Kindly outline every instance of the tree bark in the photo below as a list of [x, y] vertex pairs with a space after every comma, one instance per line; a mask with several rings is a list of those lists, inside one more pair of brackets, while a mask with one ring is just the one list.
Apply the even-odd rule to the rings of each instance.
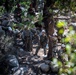
[[48, 34], [49, 44], [48, 42], [49, 46], [48, 57], [48, 59], [52, 59], [52, 55], [53, 43], [53, 36], [52, 38], [54, 31], [54, 21], [52, 19], [54, 18], [48, 20], [50, 20], [50, 21], [48, 25]]
[[50, 37], [48, 36], [53, 36], [54, 30], [54, 25], [53, 16], [53, 12], [50, 13], [48, 8], [51, 6], [50, 10], [51, 9], [53, 8], [53, 1], [51, 4], [51, 0], [46, 0], [46, 2], [44, 6], [43, 15], [43, 20], [47, 34], [49, 41], [48, 45], [49, 43], [49, 45], [48, 57], [46, 58], [51, 59], [52, 59], [52, 53], [53, 43], [53, 39]]

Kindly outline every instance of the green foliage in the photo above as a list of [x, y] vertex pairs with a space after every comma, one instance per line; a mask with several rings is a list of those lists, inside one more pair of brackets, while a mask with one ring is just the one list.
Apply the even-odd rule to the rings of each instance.
[[59, 28], [64, 27], [67, 23], [64, 21], [58, 21], [57, 24], [58, 29]]
[[4, 7], [2, 6], [0, 6], [0, 15], [2, 15], [5, 11]]
[[70, 8], [73, 12], [74, 11], [76, 10], [76, 5], [75, 0], [71, 0]]
[[[59, 65], [62, 65], [62, 67], [60, 66], [60, 70], [59, 73], [60, 75], [72, 75], [72, 74], [75, 75], [76, 74], [75, 67], [76, 67], [76, 60], [75, 59], [76, 58], [76, 53], [74, 52], [76, 47], [76, 42], [75, 41], [76, 41], [76, 34], [72, 26], [69, 26], [68, 30], [69, 29], [69, 32], [65, 38], [62, 38], [62, 42], [64, 42], [66, 44], [66, 48], [65, 49], [66, 49], [66, 53], [65, 54], [67, 54], [68, 57], [70, 58], [68, 61], [65, 61], [65, 64], [62, 63], [60, 63], [60, 61], [58, 61], [59, 62]], [[59, 31], [58, 32], [59, 32], [59, 34], [61, 34], [62, 36], [63, 32], [65, 31], [63, 29], [64, 27], [67, 26], [67, 23], [64, 22], [64, 21], [59, 21], [57, 22], [57, 26], [59, 28]], [[62, 58], [65, 56], [64, 54]], [[72, 47], [75, 46], [75, 48]], [[65, 66], [63, 67], [63, 66]]]
[[19, 3], [27, 9], [28, 7], [29, 9], [30, 2], [31, 1], [24, 1]]

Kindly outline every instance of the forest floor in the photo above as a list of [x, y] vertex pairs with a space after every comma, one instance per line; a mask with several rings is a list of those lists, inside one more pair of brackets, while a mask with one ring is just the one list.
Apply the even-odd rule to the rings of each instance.
[[[25, 56], [21, 58], [23, 59], [20, 61], [21, 66], [25, 66], [26, 67], [26, 71], [25, 75], [58, 75], [55, 73], [51, 73], [51, 71], [49, 72], [41, 72], [41, 69], [40, 68], [42, 64], [46, 64], [50, 64], [52, 62], [50, 60], [44, 59], [43, 54], [44, 56], [44, 50], [41, 48], [38, 53], [39, 54], [34, 56], [36, 49], [36, 45], [34, 45], [33, 48], [32, 52], [25, 52]], [[44, 66], [47, 71], [47, 67], [46, 69], [45, 65]], [[48, 49], [47, 52], [48, 54]]]

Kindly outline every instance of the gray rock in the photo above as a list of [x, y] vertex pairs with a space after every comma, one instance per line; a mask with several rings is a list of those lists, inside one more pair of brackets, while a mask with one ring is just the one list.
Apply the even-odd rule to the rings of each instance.
[[49, 65], [48, 65], [44, 63], [43, 64], [42, 63], [40, 67], [42, 71], [47, 72], [48, 72], [50, 68]]
[[45, 63], [49, 65], [51, 62], [50, 60], [45, 60]]
[[51, 68], [52, 72], [58, 72], [59, 69], [58, 65], [57, 65], [53, 63], [51, 63]]

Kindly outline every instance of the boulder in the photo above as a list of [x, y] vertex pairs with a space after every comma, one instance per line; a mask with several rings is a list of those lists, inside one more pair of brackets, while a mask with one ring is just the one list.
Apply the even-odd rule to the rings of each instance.
[[49, 65], [50, 65], [51, 61], [49, 60], [45, 60], [45, 63]]
[[50, 69], [49, 65], [44, 63], [43, 62], [40, 66], [40, 69], [44, 72], [48, 72]]
[[51, 67], [50, 65], [51, 69], [51, 71], [54, 72], [58, 72], [59, 70], [59, 68], [57, 64], [51, 63]]

